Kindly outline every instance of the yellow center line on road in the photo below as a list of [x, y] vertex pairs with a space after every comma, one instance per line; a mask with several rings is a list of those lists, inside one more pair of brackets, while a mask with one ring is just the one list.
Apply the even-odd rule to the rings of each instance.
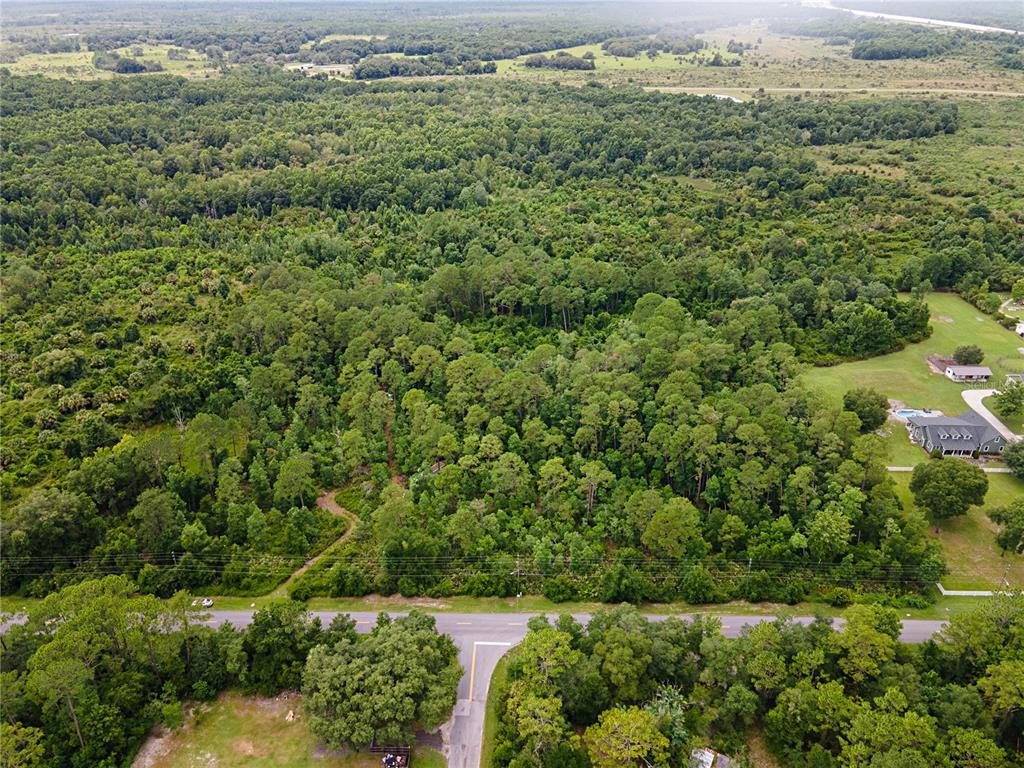
[[475, 668], [476, 662], [477, 644], [474, 643], [471, 661], [471, 665], [469, 687], [468, 698], [470, 702], [472, 702], [475, 679]]

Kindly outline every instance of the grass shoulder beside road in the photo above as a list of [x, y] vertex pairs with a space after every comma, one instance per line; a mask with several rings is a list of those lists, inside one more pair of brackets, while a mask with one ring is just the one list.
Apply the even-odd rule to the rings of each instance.
[[501, 709], [508, 682], [508, 673], [509, 657], [507, 653], [498, 661], [491, 678], [487, 697], [481, 751], [480, 768], [492, 768], [496, 736], [499, 723], [502, 714]]

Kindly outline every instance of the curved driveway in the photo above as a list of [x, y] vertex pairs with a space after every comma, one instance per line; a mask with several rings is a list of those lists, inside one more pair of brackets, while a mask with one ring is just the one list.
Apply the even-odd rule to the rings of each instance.
[[966, 389], [961, 392], [963, 398], [970, 408], [981, 416], [1008, 442], [1014, 442], [1023, 438], [1017, 435], [1007, 428], [983, 403], [983, 399], [998, 393], [996, 389]]

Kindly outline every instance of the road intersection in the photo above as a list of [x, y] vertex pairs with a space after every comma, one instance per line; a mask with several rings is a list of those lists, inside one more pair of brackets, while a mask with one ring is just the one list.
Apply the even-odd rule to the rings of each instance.
[[[470, 613], [433, 613], [438, 631], [450, 635], [459, 650], [459, 660], [465, 672], [458, 685], [456, 705], [451, 719], [442, 728], [449, 768], [479, 768], [486, 704], [491, 677], [499, 659], [525, 636], [532, 613], [496, 614]], [[943, 627], [944, 622], [927, 620], [903, 620], [901, 640], [912, 643], [924, 642]], [[719, 615], [725, 637], [738, 637], [745, 627], [776, 619], [769, 615]], [[217, 625], [227, 622], [239, 628], [248, 626], [254, 611], [238, 610], [209, 610], [208, 624]], [[373, 612], [348, 612], [359, 632], [367, 633], [375, 626], [378, 614]], [[312, 611], [326, 626], [343, 611]], [[573, 615], [582, 624], [590, 620], [590, 614]], [[670, 618], [664, 615], [647, 615], [648, 620], [659, 621]], [[810, 617], [796, 617], [795, 621], [806, 624], [814, 620]], [[842, 626], [842, 619], [835, 619], [836, 627]], [[403, 612], [388, 612], [394, 617]], [[682, 614], [677, 616], [686, 620], [689, 616]]]

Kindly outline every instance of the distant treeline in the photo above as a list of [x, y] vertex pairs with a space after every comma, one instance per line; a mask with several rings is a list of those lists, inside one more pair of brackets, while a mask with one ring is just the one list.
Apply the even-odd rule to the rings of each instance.
[[988, 51], [1002, 67], [1015, 68], [1024, 64], [1014, 65], [1020, 54], [1014, 36], [1006, 34], [977, 33], [965, 30], [948, 30], [851, 18], [837, 15], [821, 17], [811, 20], [781, 20], [771, 23], [771, 29], [780, 33], [822, 38], [830, 45], [843, 45], [852, 44], [851, 55], [854, 59], [875, 60], [925, 58], [963, 49], [970, 46]]
[[656, 37], [640, 36], [607, 39], [602, 44], [602, 49], [609, 55], [621, 57], [635, 57], [645, 53], [655, 54], [662, 52], [670, 53], [674, 55], [683, 55], [701, 50], [706, 47], [706, 42], [698, 38], [691, 36], [676, 37], [660, 35]]
[[551, 68], [569, 70], [595, 70], [594, 56], [590, 53], [580, 58], [565, 51], [559, 51], [551, 56], [537, 55], [529, 57], [525, 62], [525, 66], [532, 68]]
[[461, 62], [450, 55], [432, 55], [421, 57], [395, 56], [371, 56], [361, 61], [353, 68], [353, 75], [356, 79], [369, 80], [398, 76], [413, 77], [452, 74], [474, 75], [496, 72], [498, 66], [493, 62], [483, 62], [476, 60]]

